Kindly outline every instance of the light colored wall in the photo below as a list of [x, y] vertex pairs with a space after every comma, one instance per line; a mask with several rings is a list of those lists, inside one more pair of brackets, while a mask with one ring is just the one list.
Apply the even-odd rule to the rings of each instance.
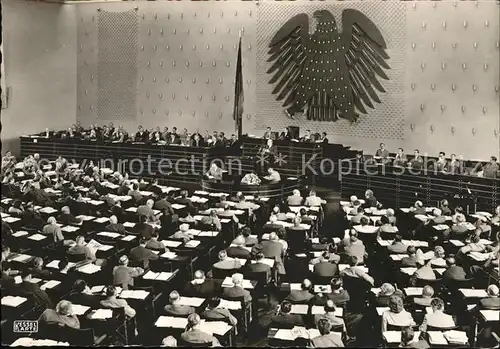
[[6, 84], [12, 88], [8, 109], [1, 109], [2, 133], [2, 153], [9, 149], [16, 153], [19, 149], [19, 136], [43, 131], [47, 127], [57, 129], [65, 128], [76, 121], [76, 36], [75, 7], [71, 6], [13, 0], [2, 0], [4, 52]]

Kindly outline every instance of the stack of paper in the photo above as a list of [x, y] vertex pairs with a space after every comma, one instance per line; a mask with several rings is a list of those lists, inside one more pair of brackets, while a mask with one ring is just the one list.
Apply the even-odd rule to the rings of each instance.
[[23, 236], [28, 235], [28, 232], [26, 231], [17, 231], [17, 232], [12, 234], [13, 237], [19, 237]]
[[188, 306], [195, 307], [196, 308], [201, 306], [205, 300], [204, 298], [194, 297], [180, 297], [179, 302], [179, 304]]
[[160, 316], [155, 323], [156, 328], [157, 327], [172, 328], [182, 328], [182, 329], [186, 327], [188, 322], [187, 323], [187, 318], [174, 317], [166, 316]]
[[128, 235], [124, 237], [120, 240], [125, 241], [131, 241], [137, 238], [136, 236], [132, 235]]
[[157, 272], [148, 271], [145, 275], [144, 273], [143, 279], [155, 280], [160, 281], [166, 281], [170, 279], [173, 275], [173, 273], [167, 272], [161, 272], [155, 273]]
[[190, 248], [195, 248], [202, 242], [198, 240], [191, 240], [187, 242], [184, 246]]
[[1, 304], [2, 306], [17, 307], [21, 304], [27, 301], [27, 299], [23, 297], [15, 296], [3, 296], [1, 300]]
[[91, 319], [107, 319], [112, 317], [112, 310], [110, 309], [98, 309], [91, 315]]
[[76, 304], [72, 304], [72, 306], [73, 314], [79, 316], [84, 315], [90, 308], [91, 307]]
[[51, 207], [43, 207], [43, 208], [39, 210], [40, 212], [48, 214], [53, 214], [51, 213], [59, 212], [57, 210]]
[[180, 241], [164, 240], [160, 241], [167, 247], [170, 247], [175, 248], [181, 245], [183, 243]]
[[133, 222], [126, 222], [122, 224], [124, 225], [123, 226], [126, 228], [132, 228], [137, 224]]
[[100, 294], [100, 293], [104, 292], [104, 290], [105, 286], [103, 285], [96, 285], [98, 286], [93, 286], [90, 290], [90, 292], [96, 294]]
[[65, 226], [62, 228], [60, 229], [64, 232], [68, 232], [69, 233], [74, 232], [80, 229], [79, 227], [71, 226], [67, 225], [69, 226]]
[[160, 256], [160, 257], [168, 259], [175, 259], [177, 256], [177, 254], [173, 252], [169, 252], [171, 251], [167, 252], [166, 252], [161, 255]]
[[100, 218], [96, 218], [94, 221], [94, 222], [99, 223], [105, 223], [109, 221], [109, 218], [107, 217], [98, 217]]
[[231, 301], [223, 299], [221, 299], [220, 304], [216, 307], [218, 308], [222, 308], [232, 310], [241, 310], [241, 302], [239, 301]]
[[480, 310], [480, 313], [486, 322], [493, 322], [498, 323], [500, 320], [500, 310]]
[[171, 207], [176, 210], [178, 210], [182, 209], [186, 207], [186, 205], [176, 204], [172, 204]]
[[[102, 236], [110, 237], [110, 238], [114, 239], [121, 236], [121, 234], [113, 232], [100, 232], [96, 234], [100, 236]], [[90, 240], [93, 241], [95, 242], [93, 243], [99, 244], [94, 240]], [[96, 247], [96, 251], [98, 248], [99, 247]]]
[[80, 272], [87, 274], [93, 274], [101, 270], [101, 267], [91, 263], [78, 268], [77, 270]]
[[307, 315], [309, 307], [309, 305], [305, 304], [293, 304], [291, 308], [291, 309], [290, 313], [295, 314]]
[[25, 262], [30, 259], [32, 258], [32, 256], [23, 254], [20, 254], [13, 258], [12, 257], [12, 261], [21, 262], [21, 263]]
[[147, 298], [150, 293], [144, 290], [124, 290], [120, 293], [119, 298], [127, 299], [125, 298], [138, 299], [143, 300]]
[[490, 255], [489, 253], [472, 252], [468, 254], [470, 257], [477, 261], [484, 261], [488, 259]]
[[443, 334], [449, 343], [461, 344], [465, 344], [469, 341], [467, 337], [466, 332], [462, 331], [450, 330], [451, 331], [447, 331]]
[[483, 298], [487, 297], [487, 294], [485, 290], [481, 289], [459, 289], [459, 291], [463, 294], [465, 298]]
[[445, 224], [437, 224], [439, 225], [435, 225], [432, 227], [436, 230], [440, 231], [445, 230], [449, 228], [449, 226]]
[[421, 296], [422, 294], [423, 288], [421, 287], [407, 287], [409, 288], [405, 288], [404, 290], [407, 296]]
[[42, 290], [51, 289], [55, 287], [61, 283], [61, 281], [53, 280], [51, 280], [45, 283], [40, 287]]
[[203, 231], [201, 232], [200, 232], [198, 236], [201, 237], [215, 237], [220, 233], [217, 231]]

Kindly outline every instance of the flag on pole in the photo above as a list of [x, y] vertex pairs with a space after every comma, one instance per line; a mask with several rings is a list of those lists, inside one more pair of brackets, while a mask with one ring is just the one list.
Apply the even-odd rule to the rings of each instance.
[[233, 113], [233, 117], [235, 121], [235, 129], [239, 138], [241, 137], [242, 133], [243, 106], [243, 86], [242, 63], [241, 36], [241, 32], [240, 32], [238, 48], [237, 61], [236, 69], [235, 86], [235, 96]]

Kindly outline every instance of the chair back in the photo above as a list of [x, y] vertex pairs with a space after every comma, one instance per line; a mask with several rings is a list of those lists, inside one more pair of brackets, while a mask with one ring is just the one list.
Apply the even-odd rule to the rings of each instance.
[[77, 263], [78, 262], [84, 261], [86, 259], [86, 255], [82, 253], [69, 253], [69, 252], [66, 254], [69, 262]]
[[197, 343], [188, 342], [184, 340], [180, 337], [177, 343], [179, 347], [212, 347], [212, 343], [211, 342]]
[[212, 270], [213, 278], [218, 279], [224, 279], [227, 277], [231, 277], [234, 273], [238, 272], [239, 269], [221, 269], [214, 267], [212, 267]]
[[41, 322], [39, 325], [39, 331], [35, 334], [36, 338], [43, 339], [49, 339], [60, 342], [65, 342], [65, 331], [67, 328], [66, 326], [58, 323], [49, 324]]
[[442, 332], [450, 330], [454, 330], [458, 328], [458, 326], [442, 327], [438, 327], [427, 325], [427, 331], [438, 331]]
[[70, 345], [86, 347], [87, 346], [95, 346], [94, 332], [93, 328], [76, 329], [74, 328], [67, 327], [65, 328], [67, 340]]
[[243, 271], [244, 278], [248, 280], [253, 280], [257, 281], [257, 286], [259, 289], [264, 288], [267, 286], [271, 278], [271, 276], [269, 272], [259, 272], [247, 271]]

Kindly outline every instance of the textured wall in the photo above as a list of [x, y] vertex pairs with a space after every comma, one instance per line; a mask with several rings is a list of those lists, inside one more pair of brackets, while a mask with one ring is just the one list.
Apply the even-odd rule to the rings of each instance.
[[[450, 153], [463, 154], [467, 158], [486, 159], [491, 154], [500, 155], [499, 121], [499, 22], [499, 5], [493, 1], [427, 1], [409, 2], [392, 1], [334, 2], [329, 1], [313, 2], [281, 2], [265, 1], [259, 7], [257, 34], [258, 108], [256, 121], [256, 133], [262, 133], [265, 125], [280, 129], [287, 125], [297, 125], [304, 129], [329, 132], [330, 139], [367, 151], [374, 151], [382, 140], [391, 149], [402, 146], [409, 154], [416, 148], [434, 155], [440, 150]], [[350, 125], [345, 121], [330, 123], [307, 121], [304, 116], [300, 121], [287, 119], [280, 104], [271, 94], [272, 88], [268, 83], [270, 77], [266, 72], [270, 65], [267, 61], [268, 44], [279, 27], [295, 14], [302, 13], [310, 14], [319, 9], [329, 9], [339, 22], [341, 11], [346, 8], [355, 8], [366, 14], [379, 28], [387, 41], [391, 70], [387, 71], [391, 81], [381, 81], [388, 93], [381, 96], [382, 103], [362, 117], [358, 125]], [[443, 61], [446, 68], [440, 69]], [[461, 68], [464, 62], [467, 69]], [[454, 49], [452, 43], [458, 43]]]
[[97, 4], [82, 4], [78, 6], [78, 119], [85, 125], [97, 122], [96, 102], [98, 98], [96, 73], [98, 68], [97, 8], [118, 12], [127, 11], [138, 5], [139, 27], [138, 38], [136, 116], [134, 121], [124, 120], [118, 114], [110, 117], [133, 131], [139, 123], [148, 128], [167, 125], [191, 129], [219, 129], [229, 133], [234, 132], [234, 123], [232, 116], [234, 97], [234, 82], [239, 32], [242, 28], [243, 76], [245, 80], [244, 90], [245, 94], [244, 114], [248, 125], [255, 113], [255, 27], [256, 7], [254, 3], [236, 2], [212, 3], [174, 2], [138, 2], [132, 3]]
[[2, 133], [2, 153], [9, 149], [17, 153], [19, 149], [19, 136], [42, 131], [47, 127], [58, 129], [65, 128], [75, 122], [76, 98], [76, 38], [75, 7], [13, 0], [2, 0], [4, 52], [6, 84], [12, 88], [8, 109], [1, 109]]

